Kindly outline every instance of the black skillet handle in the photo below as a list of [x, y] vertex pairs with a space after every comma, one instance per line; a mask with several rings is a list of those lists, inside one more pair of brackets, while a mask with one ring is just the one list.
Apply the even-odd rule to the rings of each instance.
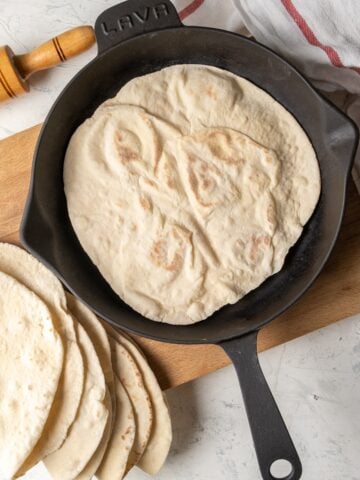
[[158, 30], [173, 27], [181, 27], [182, 25], [175, 8], [170, 0], [129, 0], [112, 7], [102, 13], [95, 22], [95, 30], [98, 46], [98, 52], [101, 53], [111, 47], [123, 41], [146, 32]]
[[[257, 331], [236, 339], [219, 343], [232, 361], [235, 367], [239, 380], [256, 451], [258, 461], [263, 480], [274, 480], [281, 478], [288, 480], [297, 480], [301, 477], [302, 471], [301, 463], [288, 431], [260, 367], [257, 354]], [[292, 466], [292, 472], [284, 477], [276, 477], [271, 474], [270, 467], [277, 460], [287, 460]]]

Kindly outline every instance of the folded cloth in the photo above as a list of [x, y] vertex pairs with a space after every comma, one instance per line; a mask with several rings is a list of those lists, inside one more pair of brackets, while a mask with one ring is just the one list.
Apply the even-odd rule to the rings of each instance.
[[244, 21], [232, 0], [172, 0], [172, 1], [176, 7], [180, 17], [184, 24], [212, 27], [227, 30], [234, 31], [238, 33], [246, 33]]
[[[344, 90], [349, 93], [341, 106], [355, 121], [360, 127], [360, 30], [359, 26], [360, 0], [243, 0], [173, 0], [184, 23], [216, 27], [252, 35], [261, 43], [268, 46], [288, 59], [313, 82], [316, 87], [325, 91]], [[354, 179], [360, 193], [360, 147], [356, 156], [353, 173]]]

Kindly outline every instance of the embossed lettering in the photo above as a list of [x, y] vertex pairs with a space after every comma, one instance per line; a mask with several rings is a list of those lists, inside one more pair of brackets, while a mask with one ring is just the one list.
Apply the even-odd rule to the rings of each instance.
[[154, 14], [157, 19], [161, 17], [161, 16], [165, 16], [169, 15], [169, 10], [167, 4], [163, 3], [159, 4], [154, 7]]
[[110, 30], [105, 22], [102, 22], [101, 24], [101, 28], [105, 36], [109, 36], [109, 35], [117, 33], [117, 29], [115, 28], [111, 28]]
[[157, 20], [164, 16], [168, 16], [170, 13], [167, 3], [160, 3], [152, 7], [146, 7], [141, 11], [134, 11], [126, 15], [124, 15], [116, 20], [116, 26], [110, 27], [106, 22], [102, 22], [101, 27], [102, 31], [105, 36], [111, 36], [122, 31], [136, 27], [137, 24], [143, 24], [149, 21], [151, 17]]
[[141, 23], [145, 23], [149, 18], [150, 8], [148, 7], [146, 7], [142, 16], [139, 12], [133, 12], [134, 17]]
[[124, 16], [119, 18], [118, 21], [119, 30], [121, 31], [128, 28], [132, 28], [134, 25], [131, 15], [126, 15]]

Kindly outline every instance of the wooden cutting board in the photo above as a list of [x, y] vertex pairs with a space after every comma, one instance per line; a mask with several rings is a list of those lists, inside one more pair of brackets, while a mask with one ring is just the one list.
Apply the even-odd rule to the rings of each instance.
[[[346, 212], [339, 240], [331, 257], [320, 277], [302, 299], [287, 312], [263, 329], [259, 338], [259, 351], [265, 350], [330, 324], [338, 320], [360, 312], [360, 197], [350, 181]], [[41, 126], [37, 126], [0, 141], [0, 241], [19, 243], [19, 225], [28, 188], [33, 151]], [[163, 388], [173, 387], [225, 366], [230, 363], [226, 356], [220, 348], [215, 346], [189, 346], [165, 344], [142, 338], [137, 338], [157, 374]]]

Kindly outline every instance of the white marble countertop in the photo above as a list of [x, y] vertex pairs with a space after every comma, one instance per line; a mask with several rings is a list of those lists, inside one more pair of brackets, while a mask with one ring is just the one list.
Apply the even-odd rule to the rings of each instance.
[[[360, 314], [261, 354], [260, 361], [302, 459], [305, 480], [360, 480], [360, 474], [360, 340]], [[256, 480], [260, 477], [236, 375], [231, 366], [208, 376], [168, 392], [174, 427], [174, 441], [168, 461], [162, 471], [156, 478], [160, 480]], [[32, 48], [56, 34], [74, 26], [93, 23], [99, 13], [116, 2], [112, 0], [84, 0], [72, 1], [54, 0], [10, 1], [0, 0], [0, 45], [9, 44], [17, 54]], [[43, 121], [53, 101], [70, 78], [97, 53], [94, 46], [90, 51], [50, 71], [36, 75], [31, 79], [32, 93], [7, 104], [0, 104], [0, 139]], [[40, 465], [27, 474], [26, 479], [46, 480], [50, 477]], [[135, 468], [128, 476], [129, 480], [144, 480], [149, 477]]]

